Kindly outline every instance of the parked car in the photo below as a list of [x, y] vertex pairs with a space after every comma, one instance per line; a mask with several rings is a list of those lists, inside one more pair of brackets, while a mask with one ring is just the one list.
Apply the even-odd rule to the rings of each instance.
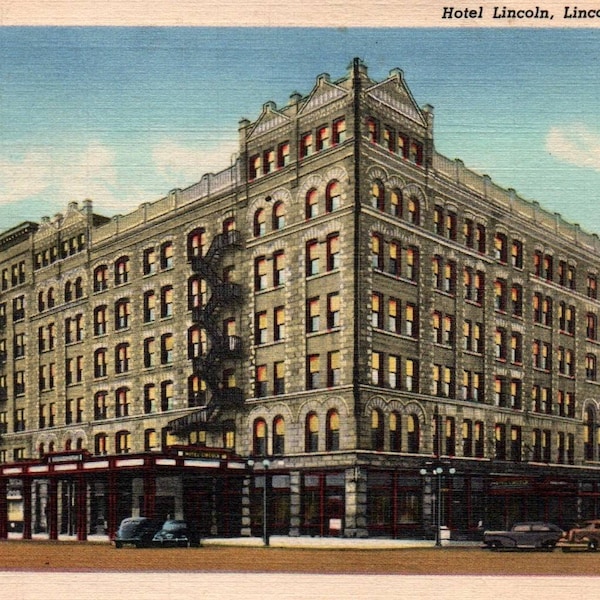
[[192, 547], [198, 547], [200, 544], [200, 536], [198, 530], [184, 520], [166, 520], [163, 524], [161, 529], [153, 536], [152, 545], [164, 547], [167, 546]]
[[115, 548], [122, 548], [123, 545], [133, 545], [137, 547], [150, 547], [154, 536], [157, 531], [161, 529], [161, 522], [145, 517], [130, 517], [122, 520], [114, 539]]
[[494, 550], [499, 549], [540, 549], [553, 550], [559, 540], [564, 534], [563, 530], [559, 527], [551, 523], [537, 522], [525, 522], [515, 523], [509, 531], [484, 531], [483, 538], [483, 547]]
[[557, 543], [557, 547], [559, 547], [565, 552], [572, 550], [590, 550], [594, 551], [600, 548], [600, 519], [590, 519], [570, 529]]

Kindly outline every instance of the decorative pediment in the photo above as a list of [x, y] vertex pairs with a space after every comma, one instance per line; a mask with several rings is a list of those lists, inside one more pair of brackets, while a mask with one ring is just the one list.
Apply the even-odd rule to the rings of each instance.
[[330, 82], [328, 74], [322, 74], [317, 79], [317, 84], [309, 95], [300, 111], [300, 114], [306, 114], [347, 96], [348, 92], [342, 88]]
[[424, 126], [427, 124], [423, 113], [415, 101], [410, 91], [404, 81], [401, 70], [395, 69], [388, 79], [371, 87], [366, 90], [367, 95], [381, 103]]
[[274, 102], [268, 102], [264, 104], [262, 112], [249, 133], [248, 139], [261, 135], [269, 131], [277, 128], [291, 121], [286, 115], [279, 111], [278, 111]]

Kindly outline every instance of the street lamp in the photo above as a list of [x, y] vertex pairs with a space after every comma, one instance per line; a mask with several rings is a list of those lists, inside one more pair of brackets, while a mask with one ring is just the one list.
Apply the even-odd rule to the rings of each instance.
[[[262, 460], [262, 464], [264, 471], [263, 500], [262, 504], [263, 512], [262, 518], [263, 522], [263, 543], [266, 548], [270, 545], [270, 538], [268, 526], [268, 477], [267, 473], [271, 463], [269, 459], [266, 458]], [[252, 469], [256, 463], [251, 459], [246, 462]]]
[[[435, 475], [437, 480], [436, 495], [436, 532], [435, 545], [440, 548], [441, 544], [442, 513], [442, 477], [444, 473], [444, 468], [441, 466], [433, 466], [429, 471], [424, 468], [420, 469], [420, 473], [423, 477], [429, 474]], [[452, 467], [447, 469], [446, 473], [453, 476], [456, 472], [456, 469]]]

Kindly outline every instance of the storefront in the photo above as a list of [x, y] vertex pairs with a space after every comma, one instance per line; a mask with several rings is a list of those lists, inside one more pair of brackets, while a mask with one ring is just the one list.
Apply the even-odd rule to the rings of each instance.
[[[84, 541], [89, 534], [105, 533], [112, 537], [123, 517], [142, 515], [159, 519], [178, 518], [192, 521], [204, 535], [237, 536], [241, 527], [241, 493], [246, 465], [244, 461], [225, 451], [171, 446], [168, 453], [103, 457], [93, 456], [84, 451], [48, 454], [39, 460], [5, 465], [0, 468], [0, 538], [6, 538], [9, 532], [21, 530], [24, 539], [30, 539], [33, 533], [46, 533], [50, 539], [57, 539], [59, 534], [73, 535]], [[20, 489], [20, 512], [10, 505], [9, 490]]]

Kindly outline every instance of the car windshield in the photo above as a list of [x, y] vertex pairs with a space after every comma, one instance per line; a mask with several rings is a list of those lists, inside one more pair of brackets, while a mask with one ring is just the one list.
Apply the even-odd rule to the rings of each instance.
[[186, 526], [185, 522], [179, 521], [168, 521], [163, 524], [162, 530], [167, 531], [175, 531], [180, 530], [185, 528]]
[[121, 524], [119, 531], [121, 535], [127, 535], [136, 532], [140, 526], [144, 525], [145, 522], [140, 520], [132, 520]]

